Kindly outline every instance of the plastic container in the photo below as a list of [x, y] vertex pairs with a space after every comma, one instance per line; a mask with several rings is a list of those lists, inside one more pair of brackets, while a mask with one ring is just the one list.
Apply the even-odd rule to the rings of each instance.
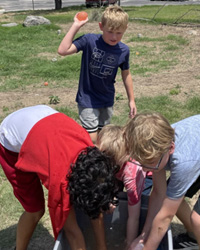
[[[120, 250], [124, 249], [125, 245], [126, 229], [126, 224], [128, 216], [127, 201], [127, 196], [125, 192], [121, 192], [119, 195], [119, 204], [112, 214], [104, 214], [105, 231], [107, 243], [108, 250]], [[94, 233], [91, 225], [90, 220], [87, 215], [86, 215], [81, 211], [76, 211], [77, 220], [80, 227], [84, 235], [86, 243], [87, 250], [94, 250], [95, 246]], [[55, 243], [53, 250], [70, 250], [69, 245], [63, 231], [61, 231]], [[171, 228], [169, 228], [160, 245], [158, 250], [173, 250], [172, 235]], [[148, 196], [144, 195], [143, 194], [142, 199], [140, 219], [140, 231], [143, 226], [145, 221], [148, 205]]]

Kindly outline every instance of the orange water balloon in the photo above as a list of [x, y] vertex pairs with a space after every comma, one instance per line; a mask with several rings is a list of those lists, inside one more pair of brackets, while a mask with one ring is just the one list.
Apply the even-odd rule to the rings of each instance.
[[83, 11], [80, 12], [76, 15], [78, 16], [76, 16], [79, 21], [82, 21], [87, 19], [88, 17], [88, 16], [87, 12]]

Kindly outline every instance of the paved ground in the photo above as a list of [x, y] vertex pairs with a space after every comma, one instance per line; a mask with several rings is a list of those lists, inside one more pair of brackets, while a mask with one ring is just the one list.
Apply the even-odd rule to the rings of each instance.
[[[0, 3], [0, 7], [4, 9], [5, 9], [6, 12], [13, 11], [25, 10], [42, 9], [54, 9], [55, 7], [55, 1], [53, 0], [1, 0]], [[62, 2], [62, 6], [65, 7], [75, 5], [81, 5], [85, 3], [85, 1], [83, 0], [78, 0], [72, 1], [74, 0], [69, 1], [67, 0], [63, 0]]]
[[[6, 12], [24, 10], [31, 10], [36, 9], [34, 10], [41, 9], [53, 9], [55, 8], [55, 4], [54, 0], [0, 0], [0, 8], [4, 9]], [[195, 4], [200, 4], [200, 0], [177, 1], [160, 1], [140, 0], [121, 0], [121, 5], [124, 6], [132, 6], [153, 5], [162, 5], [166, 4], [170, 5]], [[85, 0], [62, 0], [62, 6], [65, 7], [75, 5], [81, 5], [85, 4]]]

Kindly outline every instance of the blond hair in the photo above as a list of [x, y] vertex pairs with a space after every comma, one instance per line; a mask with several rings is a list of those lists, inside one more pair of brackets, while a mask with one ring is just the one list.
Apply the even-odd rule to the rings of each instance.
[[127, 146], [129, 150], [130, 156], [132, 157], [141, 163], [148, 163], [149, 160], [157, 159], [164, 153], [168, 151], [171, 145], [172, 141], [174, 141], [174, 130], [169, 123], [166, 118], [159, 113], [153, 112], [147, 112], [138, 114], [131, 120], [128, 123], [125, 127], [125, 131]]
[[116, 5], [112, 6], [110, 6], [106, 8], [102, 15], [101, 22], [103, 27], [106, 26], [107, 26], [109, 30], [116, 30], [120, 28], [122, 28], [126, 29], [128, 24], [128, 19], [129, 19], [128, 15], [120, 6]]
[[126, 151], [125, 144], [125, 138], [123, 128], [119, 126], [111, 124], [104, 126], [100, 132], [99, 132], [97, 140], [97, 143], [96, 143], [100, 150], [105, 152], [108, 155], [115, 161], [116, 165], [118, 165], [121, 167], [128, 159], [128, 152]]

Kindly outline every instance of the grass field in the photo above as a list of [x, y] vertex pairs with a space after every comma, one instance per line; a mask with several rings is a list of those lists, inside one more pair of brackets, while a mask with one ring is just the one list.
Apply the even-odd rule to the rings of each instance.
[[[130, 18], [129, 26], [122, 40], [130, 47], [130, 67], [133, 78], [136, 101], [138, 112], [145, 110], [153, 110], [158, 111], [165, 115], [171, 123], [192, 115], [200, 113], [200, 73], [199, 69], [200, 57], [200, 29], [200, 5], [186, 5], [184, 6], [160, 6], [124, 7]], [[101, 14], [102, 9], [87, 9], [83, 6], [77, 7], [64, 8], [60, 11], [43, 11], [7, 13], [0, 15], [0, 24], [16, 22], [19, 26], [11, 27], [0, 27], [0, 121], [11, 112], [26, 106], [40, 104], [47, 104], [68, 115], [78, 121], [77, 109], [75, 99], [80, 69], [81, 53], [63, 58], [57, 55], [57, 49], [62, 39], [70, 26], [76, 11], [85, 10], [89, 13], [90, 21], [76, 36], [91, 32], [99, 33], [97, 17]], [[9, 250], [14, 248], [16, 223], [22, 211], [21, 207], [14, 197], [11, 188], [0, 168], [0, 250]], [[34, 239], [30, 245], [30, 249], [51, 249], [53, 244], [52, 232], [48, 214], [46, 213], [34, 235]], [[124, 125], [128, 118], [127, 97], [119, 74], [117, 78], [114, 115], [111, 123]], [[25, 28], [22, 24], [27, 15], [43, 15], [51, 21], [51, 25]], [[61, 101], [57, 104], [49, 104], [51, 97], [57, 98]], [[44, 86], [44, 82], [49, 82], [48, 86]], [[61, 34], [57, 31], [61, 29]]]

